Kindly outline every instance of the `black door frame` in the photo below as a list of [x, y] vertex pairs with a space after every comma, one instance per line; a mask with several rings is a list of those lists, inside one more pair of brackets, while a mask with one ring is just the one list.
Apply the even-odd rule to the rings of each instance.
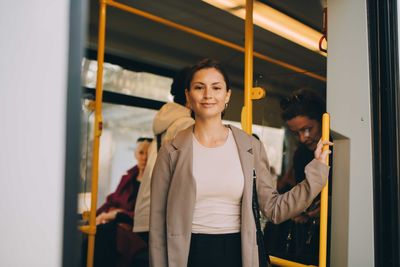
[[77, 218], [77, 197], [79, 190], [80, 171], [79, 170], [80, 163], [81, 127], [81, 98], [82, 94], [81, 83], [81, 64], [84, 50], [87, 25], [88, 5], [88, 0], [77, 1], [69, 0], [69, 23], [68, 64], [66, 106], [66, 128], [65, 169], [63, 227], [62, 262], [62, 266], [67, 267], [76, 266], [80, 266], [80, 235], [78, 231]]
[[367, 0], [368, 14], [369, 46], [371, 85], [371, 99], [373, 150], [373, 175], [374, 197], [374, 228], [375, 266], [400, 266], [399, 244], [400, 200], [400, 179], [399, 128], [400, 124], [399, 117], [399, 73], [397, 1], [393, 0]]

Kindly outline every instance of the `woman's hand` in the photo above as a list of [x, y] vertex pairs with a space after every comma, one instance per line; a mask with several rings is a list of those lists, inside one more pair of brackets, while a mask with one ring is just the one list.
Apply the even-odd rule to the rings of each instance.
[[121, 211], [121, 209], [113, 209], [115, 210], [111, 210], [108, 212], [104, 212], [97, 216], [96, 219], [96, 225], [100, 224], [104, 224], [109, 222], [115, 219], [117, 214], [117, 213]]
[[322, 151], [323, 146], [326, 145], [332, 146], [333, 144], [332, 142], [328, 141], [324, 141], [320, 140], [317, 145], [317, 147], [314, 152], [314, 157], [319, 161], [325, 164], [327, 156], [331, 153], [331, 150], [327, 149], [329, 150]]
[[106, 214], [108, 214], [104, 212], [100, 214], [96, 217], [96, 225], [102, 224], [106, 223]]

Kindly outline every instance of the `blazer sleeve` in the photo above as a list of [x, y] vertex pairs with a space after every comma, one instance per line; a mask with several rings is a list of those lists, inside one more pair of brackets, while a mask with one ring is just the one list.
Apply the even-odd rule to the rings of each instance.
[[167, 250], [166, 221], [167, 199], [171, 177], [170, 158], [168, 148], [170, 145], [166, 144], [159, 150], [155, 165], [153, 170], [151, 182], [150, 220], [149, 243], [149, 248], [150, 266], [155, 267], [168, 267]]
[[320, 192], [326, 183], [329, 172], [329, 167], [314, 158], [305, 168], [306, 179], [292, 188], [291, 190], [283, 194], [279, 194], [277, 190], [273, 187], [272, 180], [272, 176], [269, 169], [269, 165], [266, 153], [264, 147], [260, 141], [255, 144], [253, 142], [253, 147], [255, 147], [255, 165], [257, 176], [257, 191], [260, 209], [267, 218], [274, 223], [277, 224], [296, 216], [306, 209], [311, 204], [313, 200]]

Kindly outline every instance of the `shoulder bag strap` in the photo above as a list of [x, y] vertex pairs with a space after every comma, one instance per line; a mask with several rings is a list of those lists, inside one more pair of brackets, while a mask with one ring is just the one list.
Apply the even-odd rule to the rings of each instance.
[[252, 208], [255, 221], [256, 228], [256, 232], [259, 258], [259, 267], [263, 267], [267, 266], [267, 257], [263, 238], [263, 234], [261, 229], [260, 220], [260, 213], [256, 187], [256, 172], [254, 168], [253, 170], [253, 185], [252, 204]]
[[160, 149], [162, 144], [162, 136], [165, 132], [166, 134], [166, 130], [156, 135], [157, 149], [157, 153]]

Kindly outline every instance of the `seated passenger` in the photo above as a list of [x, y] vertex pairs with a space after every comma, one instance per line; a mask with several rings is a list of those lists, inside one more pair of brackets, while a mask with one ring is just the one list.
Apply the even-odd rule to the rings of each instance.
[[137, 165], [128, 170], [126, 174], [122, 176], [121, 180], [115, 192], [114, 192], [107, 196], [106, 201], [97, 211], [96, 224], [103, 224], [111, 221], [115, 219], [118, 213], [120, 213], [131, 219], [132, 218], [136, 199], [140, 184], [147, 161], [147, 152], [149, 145], [152, 140], [151, 138], [139, 138], [137, 141], [137, 146], [135, 150], [135, 157], [137, 161]]
[[[147, 160], [147, 151], [152, 138], [138, 138], [135, 151], [135, 157], [137, 161], [137, 165], [128, 170], [126, 174], [123, 175], [117, 188], [114, 192], [107, 196], [106, 201], [97, 211], [96, 223], [97, 229], [95, 240], [94, 267], [107, 266], [116, 266], [117, 259], [120, 255], [117, 249], [117, 236], [119, 231], [118, 227], [123, 223], [128, 224], [129, 231], [127, 231], [127, 234], [131, 234], [133, 213], [140, 183]], [[87, 241], [85, 241], [82, 253], [84, 255], [82, 263], [84, 266], [86, 265]]]

